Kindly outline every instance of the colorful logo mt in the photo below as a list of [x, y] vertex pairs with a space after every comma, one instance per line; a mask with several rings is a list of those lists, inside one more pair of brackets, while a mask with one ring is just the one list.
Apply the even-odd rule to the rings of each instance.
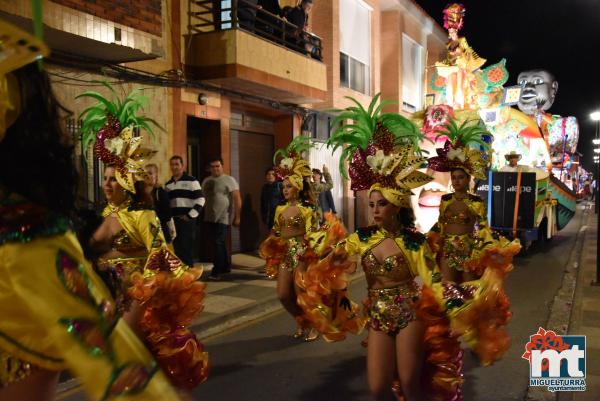
[[586, 391], [585, 376], [586, 363], [585, 359], [586, 347], [586, 337], [574, 335], [558, 335], [553, 331], [544, 329], [540, 327], [537, 333], [530, 336], [530, 340], [525, 346], [525, 352], [521, 358], [528, 360], [530, 365], [530, 386], [544, 386], [550, 391]]

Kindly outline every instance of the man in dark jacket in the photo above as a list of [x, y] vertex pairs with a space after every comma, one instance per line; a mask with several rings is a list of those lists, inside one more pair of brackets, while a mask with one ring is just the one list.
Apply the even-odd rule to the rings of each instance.
[[310, 38], [308, 34], [308, 22], [309, 14], [313, 6], [313, 0], [302, 0], [299, 5], [293, 8], [286, 13], [285, 12], [285, 17], [289, 23], [295, 25], [295, 29], [288, 33], [289, 37], [289, 46], [295, 50], [299, 51], [303, 49], [314, 58], [319, 58], [318, 49], [310, 42]]
[[275, 209], [283, 200], [281, 183], [276, 181], [275, 173], [272, 167], [265, 171], [266, 179], [266, 183], [263, 185], [261, 193], [261, 215], [262, 221], [266, 224], [269, 230], [273, 228], [274, 222]]

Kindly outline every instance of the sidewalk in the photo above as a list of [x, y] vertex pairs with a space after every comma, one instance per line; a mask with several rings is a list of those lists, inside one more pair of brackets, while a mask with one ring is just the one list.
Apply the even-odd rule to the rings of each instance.
[[569, 335], [586, 335], [586, 382], [587, 388], [585, 392], [573, 393], [572, 401], [600, 401], [600, 286], [591, 284], [596, 281], [598, 229], [597, 231], [598, 216], [594, 211], [592, 203], [590, 201], [591, 208], [585, 211], [588, 215], [582, 254], [580, 260], [578, 277], [569, 330]]
[[265, 261], [257, 257], [246, 254], [233, 254], [232, 259], [232, 270], [230, 274], [223, 275], [222, 281], [208, 281], [207, 277], [212, 269], [212, 264], [208, 263], [201, 264], [204, 269], [202, 279], [207, 285], [206, 289], [205, 308], [193, 325], [194, 330], [200, 339], [205, 339], [224, 331], [262, 317], [280, 310], [280, 304], [276, 296], [276, 281], [268, 279], [264, 273]]
[[[221, 333], [229, 329], [242, 326], [248, 323], [265, 317], [283, 310], [276, 294], [276, 280], [268, 279], [264, 273], [265, 262], [261, 258], [247, 254], [233, 254], [232, 259], [232, 273], [225, 275], [221, 281], [210, 281], [206, 280], [212, 268], [212, 264], [203, 263], [204, 272], [201, 280], [207, 284], [205, 303], [205, 307], [198, 320], [193, 323], [193, 330], [201, 340]], [[363, 276], [362, 270], [350, 276], [350, 282]]]
[[598, 218], [594, 211], [594, 204], [590, 202], [583, 202], [577, 205], [577, 214], [584, 213], [583, 220], [576, 239], [577, 244], [566, 266], [562, 284], [552, 303], [548, 320], [544, 328], [548, 330], [552, 330], [561, 335], [586, 335], [586, 392], [558, 392], [552, 393], [541, 387], [529, 387], [525, 400], [530, 401], [600, 401], [600, 286], [592, 285], [596, 277], [597, 246], [598, 232], [597, 226]]

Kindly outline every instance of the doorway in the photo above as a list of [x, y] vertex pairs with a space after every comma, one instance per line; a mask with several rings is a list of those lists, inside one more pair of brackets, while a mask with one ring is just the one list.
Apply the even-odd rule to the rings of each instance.
[[262, 187], [265, 182], [265, 170], [272, 166], [272, 156], [274, 152], [274, 135], [250, 132], [246, 131], [231, 130], [232, 173], [237, 176], [240, 187], [240, 193], [242, 200], [241, 222], [239, 232], [234, 231], [232, 237], [232, 246], [233, 252], [253, 252], [257, 250], [260, 243], [268, 234], [266, 225], [261, 222], [261, 195]]
[[[220, 121], [214, 120], [203, 119], [192, 116], [187, 116], [187, 149], [188, 173], [197, 178], [201, 183], [209, 174], [208, 167], [208, 159], [216, 155], [221, 155], [221, 142]], [[194, 259], [203, 262], [207, 262], [212, 261], [212, 247], [211, 243], [208, 239], [208, 231], [203, 221], [203, 216], [199, 216], [197, 223], [196, 238], [197, 245], [194, 250]]]

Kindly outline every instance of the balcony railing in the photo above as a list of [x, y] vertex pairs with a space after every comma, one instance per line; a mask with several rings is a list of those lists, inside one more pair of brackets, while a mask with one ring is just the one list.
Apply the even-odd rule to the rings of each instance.
[[308, 55], [317, 60], [322, 60], [322, 41], [320, 37], [308, 32], [280, 17], [260, 8], [246, 0], [190, 0], [188, 27], [191, 33], [199, 34], [234, 29], [240, 29], [257, 35], [265, 39], [286, 47], [291, 50], [303, 54]]

